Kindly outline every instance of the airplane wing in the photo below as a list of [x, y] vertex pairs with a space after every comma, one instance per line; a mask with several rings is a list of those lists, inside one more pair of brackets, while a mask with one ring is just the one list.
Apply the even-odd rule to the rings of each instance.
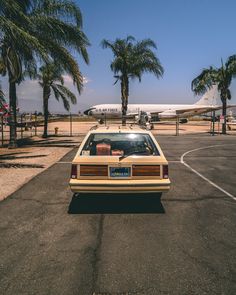
[[132, 113], [127, 113], [126, 116], [129, 117], [134, 117], [140, 114], [138, 112], [134, 112]]
[[[161, 119], [162, 118], [175, 118], [178, 116], [184, 118], [185, 118], [206, 113], [219, 110], [223, 108], [222, 107], [221, 105], [210, 106], [202, 105], [196, 106], [198, 105], [193, 105], [193, 107], [187, 108], [180, 109], [182, 108], [177, 109], [170, 109], [163, 111], [152, 111], [148, 113], [152, 116], [157, 116]], [[127, 113], [126, 117], [129, 118], [134, 117], [140, 115], [140, 112], [132, 112], [128, 113]], [[236, 105], [228, 105], [227, 108], [229, 108], [236, 107]]]
[[209, 106], [203, 107], [203, 106], [201, 107], [196, 107], [188, 109], [182, 110], [176, 110], [176, 114], [182, 116], [187, 116], [185, 117], [197, 115], [214, 111], [222, 109], [222, 106], [218, 106], [212, 107], [214, 106]]
[[[161, 112], [151, 112], [151, 115], [157, 115], [161, 118], [173, 118], [177, 116], [186, 117], [194, 116], [197, 115], [214, 111], [222, 109], [222, 106], [216, 105], [218, 106], [194, 106], [193, 108], [183, 109], [176, 109], [178, 110], [171, 109]], [[236, 107], [236, 105], [228, 105], [227, 108], [229, 108]]]

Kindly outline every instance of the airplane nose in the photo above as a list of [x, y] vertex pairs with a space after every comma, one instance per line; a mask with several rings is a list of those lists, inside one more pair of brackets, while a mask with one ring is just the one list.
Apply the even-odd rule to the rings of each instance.
[[90, 108], [84, 111], [84, 113], [85, 115], [89, 115], [91, 110], [91, 108]]
[[93, 107], [91, 108], [90, 108], [85, 111], [84, 112], [85, 115], [90, 116], [94, 113], [92, 111], [97, 109]]

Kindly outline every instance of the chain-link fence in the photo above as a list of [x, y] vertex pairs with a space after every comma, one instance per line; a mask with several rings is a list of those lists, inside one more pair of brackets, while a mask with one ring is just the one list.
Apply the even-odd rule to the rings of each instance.
[[[48, 121], [48, 136], [79, 136], [89, 129], [95, 122], [92, 118], [82, 117], [83, 116], [68, 114], [70, 115], [50, 115]], [[35, 136], [42, 136], [44, 131], [44, 119], [42, 115], [36, 114], [22, 114], [17, 116], [17, 139], [21, 139], [28, 138]], [[7, 117], [3, 115], [0, 115], [0, 145], [4, 146], [8, 145], [10, 137], [10, 130], [9, 121]], [[82, 124], [83, 126], [81, 130]]]

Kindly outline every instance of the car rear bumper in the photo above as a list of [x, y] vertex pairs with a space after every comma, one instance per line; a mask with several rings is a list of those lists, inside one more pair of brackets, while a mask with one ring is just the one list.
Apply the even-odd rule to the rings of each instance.
[[71, 179], [69, 184], [72, 192], [79, 193], [93, 193], [97, 192], [110, 193], [125, 193], [138, 192], [142, 193], [149, 192], [167, 192], [170, 188], [170, 179], [139, 181], [141, 180], [117, 180], [113, 181], [103, 180], [95, 180], [93, 181], [89, 180]]

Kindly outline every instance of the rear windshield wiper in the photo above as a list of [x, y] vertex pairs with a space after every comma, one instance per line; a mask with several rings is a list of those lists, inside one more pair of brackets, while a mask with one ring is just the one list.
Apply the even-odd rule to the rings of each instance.
[[146, 150], [135, 150], [125, 155], [119, 157], [119, 161], [120, 161], [129, 156], [135, 154], [140, 154], [147, 153], [149, 152], [145, 149]]

